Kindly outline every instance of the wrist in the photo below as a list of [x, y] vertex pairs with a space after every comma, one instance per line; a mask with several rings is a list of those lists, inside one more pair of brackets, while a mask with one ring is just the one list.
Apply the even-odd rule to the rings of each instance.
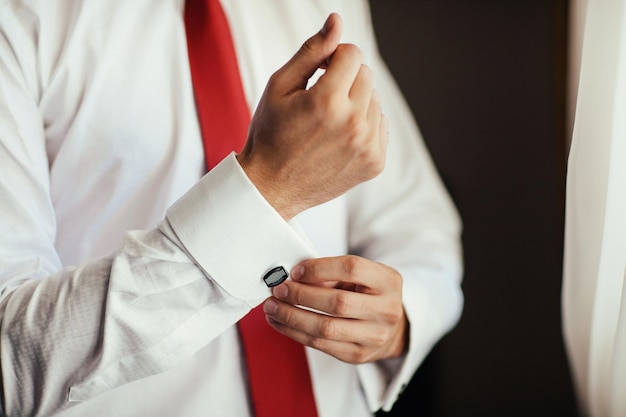
[[244, 151], [236, 155], [236, 159], [249, 179], [265, 199], [279, 214], [285, 221], [288, 221], [297, 215], [303, 209], [294, 204], [294, 199], [289, 198], [288, 187], [277, 186], [277, 182], [273, 177], [272, 173], [268, 171], [266, 166], [255, 164], [252, 158]]

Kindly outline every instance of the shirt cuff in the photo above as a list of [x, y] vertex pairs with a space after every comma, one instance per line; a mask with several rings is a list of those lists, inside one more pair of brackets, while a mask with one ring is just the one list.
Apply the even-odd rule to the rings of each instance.
[[235, 153], [231, 154], [210, 171], [188, 192], [167, 211], [167, 219], [188, 253], [205, 273], [230, 295], [244, 301], [253, 307], [269, 296], [270, 291], [263, 281], [264, 274], [280, 265], [288, 271], [301, 260], [316, 256], [314, 250], [290, 223], [286, 222], [264, 198], [247, 176], [235, 158]]

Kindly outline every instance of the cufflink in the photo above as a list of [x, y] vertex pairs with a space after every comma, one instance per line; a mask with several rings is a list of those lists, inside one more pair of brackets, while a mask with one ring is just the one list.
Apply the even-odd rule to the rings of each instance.
[[281, 266], [279, 266], [274, 268], [267, 272], [263, 278], [264, 281], [268, 287], [273, 287], [279, 285], [287, 279], [288, 275], [287, 271]]

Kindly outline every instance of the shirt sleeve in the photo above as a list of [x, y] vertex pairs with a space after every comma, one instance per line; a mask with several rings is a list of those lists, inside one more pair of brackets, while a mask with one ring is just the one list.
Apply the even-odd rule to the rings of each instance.
[[386, 164], [382, 173], [373, 180], [358, 186], [349, 193], [349, 235], [351, 251], [395, 268], [402, 274], [404, 307], [410, 324], [409, 347], [407, 354], [400, 360], [392, 360], [358, 366], [360, 379], [372, 412], [380, 409], [389, 410], [407, 385], [420, 364], [440, 338], [456, 324], [461, 314], [463, 298], [460, 286], [462, 273], [461, 222], [456, 210], [434, 166], [410, 111], [398, 88], [378, 52], [372, 28], [367, 1], [350, 1], [352, 9], [342, 13], [361, 25], [348, 35], [363, 49], [366, 63], [371, 66], [375, 75], [375, 87], [381, 98], [383, 112], [388, 119], [389, 137]]
[[[1, 416], [49, 416], [62, 409], [124, 384], [165, 370], [182, 361], [214, 339], [270, 294], [262, 279], [267, 271], [279, 265], [288, 270], [296, 263], [314, 254], [294, 229], [279, 216], [254, 187], [232, 155], [206, 175], [170, 209], [160, 225], [153, 230], [128, 232], [117, 250], [109, 256], [74, 267], [63, 266], [55, 250], [56, 220], [49, 185], [50, 164], [47, 157], [44, 125], [38, 108], [39, 90], [32, 44], [16, 19], [9, 15], [7, 2], [0, 3], [0, 197], [2, 214], [0, 218], [0, 321]], [[249, 239], [253, 234], [263, 239]]]

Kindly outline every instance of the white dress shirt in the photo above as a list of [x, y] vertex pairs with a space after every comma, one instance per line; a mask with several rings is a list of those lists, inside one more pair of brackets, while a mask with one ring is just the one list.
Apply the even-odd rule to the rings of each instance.
[[3, 411], [7, 416], [48, 416], [61, 409], [69, 416], [247, 416], [250, 412], [236, 322], [271, 293], [261, 280], [265, 272], [278, 265], [288, 269], [304, 258], [354, 253], [395, 267], [404, 277], [404, 306], [410, 322], [410, 348], [402, 359], [355, 366], [306, 348], [320, 417], [366, 416], [381, 407], [389, 409], [430, 349], [457, 321], [461, 310], [460, 222], [430, 160], [409, 111], [376, 50], [366, 1], [223, 0], [230, 23], [248, 103], [253, 110], [270, 75], [290, 58], [306, 38], [317, 32], [330, 11], [340, 12], [345, 22], [344, 41], [358, 43], [375, 74], [390, 132], [386, 169], [380, 176], [323, 205], [307, 210], [288, 223], [265, 201], [231, 155], [204, 177], [204, 161], [187, 56], [182, 0], [0, 0], [0, 314], [0, 347]]
[[626, 263], [626, 0], [588, 0], [573, 138], [568, 164], [565, 255], [563, 297], [564, 333], [583, 414], [598, 417], [620, 417], [626, 415], [626, 287], [625, 283]]

